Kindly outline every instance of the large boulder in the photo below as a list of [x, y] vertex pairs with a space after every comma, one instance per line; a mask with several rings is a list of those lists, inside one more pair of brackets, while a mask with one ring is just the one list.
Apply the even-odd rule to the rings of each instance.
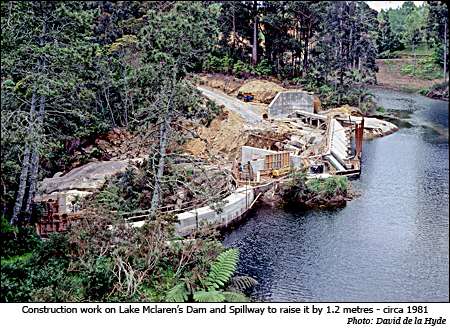
[[[95, 191], [102, 187], [108, 177], [110, 177], [124, 171], [131, 163], [127, 160], [114, 160], [112, 161], [104, 161], [92, 162], [76, 168], [62, 176], [56, 176], [52, 178], [46, 178], [40, 183], [39, 190], [39, 194], [49, 194], [55, 192], [62, 192], [71, 190], [86, 191]], [[135, 159], [139, 161], [141, 159]]]

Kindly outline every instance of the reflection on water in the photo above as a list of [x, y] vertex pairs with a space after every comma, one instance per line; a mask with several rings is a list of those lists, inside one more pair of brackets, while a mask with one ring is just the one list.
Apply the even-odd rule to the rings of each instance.
[[[347, 204], [346, 208], [335, 211], [314, 211], [296, 214], [273, 208], [260, 208], [245, 223], [225, 236], [224, 245], [240, 247], [241, 257], [238, 272], [256, 277], [259, 283], [252, 292], [254, 299], [266, 301], [449, 301], [449, 263], [448, 259], [449, 217], [449, 176], [448, 141], [434, 130], [416, 126], [411, 128], [404, 128], [392, 135], [364, 143], [363, 155], [363, 171], [360, 179], [352, 182], [355, 188], [361, 192], [361, 196]], [[403, 104], [405, 109], [416, 109], [411, 119], [417, 122], [425, 121], [448, 132], [448, 103], [410, 95], [379, 90], [386, 104], [389, 95], [397, 107]], [[399, 98], [407, 99], [404, 103]]]

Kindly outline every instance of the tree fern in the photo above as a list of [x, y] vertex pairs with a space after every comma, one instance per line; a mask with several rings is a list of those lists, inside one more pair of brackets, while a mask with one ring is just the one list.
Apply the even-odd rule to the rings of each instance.
[[165, 301], [168, 302], [184, 302], [188, 300], [187, 291], [186, 287], [184, 282], [176, 285], [166, 293]]
[[210, 289], [217, 289], [222, 287], [228, 282], [235, 271], [239, 256], [239, 251], [236, 249], [228, 249], [220, 254], [212, 265], [205, 284]]
[[211, 291], [199, 291], [195, 292], [193, 297], [195, 302], [221, 302], [225, 301], [225, 297], [223, 292], [218, 291], [214, 290], [209, 290]]

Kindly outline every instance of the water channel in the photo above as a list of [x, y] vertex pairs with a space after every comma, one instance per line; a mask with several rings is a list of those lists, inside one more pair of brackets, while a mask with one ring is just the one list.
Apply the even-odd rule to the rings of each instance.
[[377, 89], [373, 91], [380, 106], [400, 112], [411, 125], [404, 125], [398, 132], [385, 137], [365, 142], [363, 148], [362, 173], [360, 179], [352, 181], [352, 185], [361, 195], [348, 203], [347, 207], [334, 211], [315, 211], [292, 213], [276, 208], [260, 207], [238, 227], [225, 235], [224, 244], [229, 247], [237, 247], [241, 250], [238, 273], [252, 276], [260, 283], [251, 290], [252, 299], [259, 301], [350, 301], [354, 302], [377, 301], [449, 301], [449, 191], [448, 102], [434, 100], [417, 95]]

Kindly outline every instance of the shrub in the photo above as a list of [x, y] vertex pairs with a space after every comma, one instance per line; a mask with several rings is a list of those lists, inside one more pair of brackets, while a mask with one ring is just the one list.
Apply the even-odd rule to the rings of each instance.
[[0, 235], [1, 251], [1, 255], [3, 258], [6, 257], [19, 256], [29, 252], [35, 248], [40, 244], [40, 240], [36, 233], [35, 227], [29, 224], [25, 224], [17, 226], [11, 226], [8, 221], [5, 217], [1, 217], [1, 230]]
[[234, 74], [239, 77], [242, 77], [246, 75], [250, 75], [254, 73], [253, 68], [250, 64], [245, 63], [239, 60], [233, 65], [233, 74]]
[[266, 59], [263, 59], [262, 61], [258, 63], [254, 69], [255, 74], [259, 76], [268, 76], [272, 74], [272, 69], [269, 63]]
[[431, 57], [427, 57], [427, 58], [417, 61], [416, 65], [412, 64], [407, 64], [402, 67], [400, 71], [403, 75], [407, 75], [416, 77], [422, 79], [431, 80], [441, 78], [442, 74], [440, 67], [435, 63]]
[[317, 194], [323, 195], [325, 197], [331, 197], [337, 194], [346, 194], [348, 187], [348, 178], [343, 176], [332, 176], [325, 179], [320, 179], [316, 178], [312, 179], [307, 182], [307, 187], [312, 191]]
[[204, 60], [203, 65], [203, 70], [207, 72], [220, 73], [229, 73], [233, 68], [233, 59], [227, 55], [223, 56], [217, 56], [209, 54], [207, 58]]

